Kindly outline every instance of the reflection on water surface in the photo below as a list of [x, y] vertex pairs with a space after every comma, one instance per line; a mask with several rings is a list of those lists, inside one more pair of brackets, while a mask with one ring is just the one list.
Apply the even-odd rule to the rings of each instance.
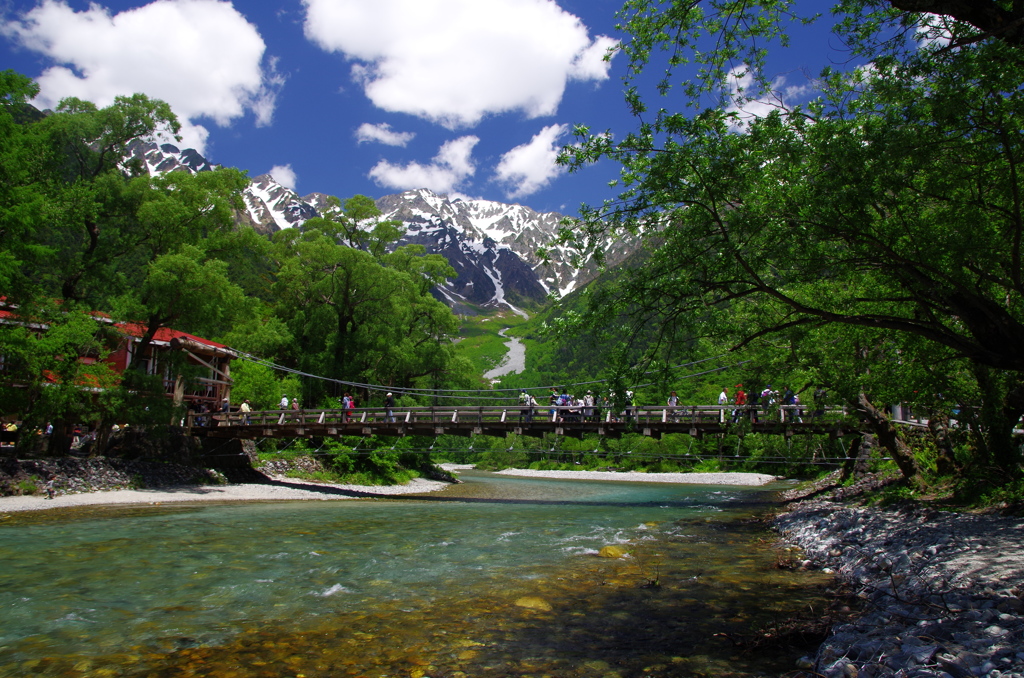
[[[820, 602], [820, 576], [774, 570], [775, 557], [758, 522], [750, 520], [765, 493], [745, 489], [654, 484], [526, 479], [472, 472], [463, 476], [468, 482], [436, 495], [388, 500], [111, 508], [12, 516], [0, 523], [0, 675], [89, 676], [401, 676], [413, 678], [451, 676], [777, 676], [792, 667], [794, 648], [743, 652], [732, 642]], [[632, 553], [621, 559], [597, 558], [599, 548], [620, 544]]]

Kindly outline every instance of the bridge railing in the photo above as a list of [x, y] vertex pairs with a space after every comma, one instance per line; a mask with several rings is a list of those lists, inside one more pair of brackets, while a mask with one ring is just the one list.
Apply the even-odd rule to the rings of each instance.
[[301, 428], [317, 425], [350, 428], [356, 426], [400, 426], [410, 424], [431, 424], [437, 427], [456, 425], [520, 425], [546, 422], [560, 424], [583, 424], [634, 423], [638, 425], [678, 423], [682, 424], [737, 423], [741, 421], [797, 423], [836, 419], [843, 415], [842, 408], [827, 408], [815, 411], [800, 406], [772, 405], [768, 407], [707, 405], [670, 407], [666, 406], [631, 406], [624, 409], [603, 407], [545, 406], [530, 407], [511, 405], [502, 407], [486, 406], [462, 407], [409, 407], [395, 408], [373, 407], [349, 409], [260, 410], [246, 413], [239, 411], [204, 413], [189, 412], [185, 422], [187, 427], [222, 426], [248, 426], [266, 428], [285, 426]]

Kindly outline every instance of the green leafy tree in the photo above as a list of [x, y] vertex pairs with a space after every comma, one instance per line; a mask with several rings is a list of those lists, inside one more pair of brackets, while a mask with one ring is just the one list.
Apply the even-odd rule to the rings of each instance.
[[[43, 115], [26, 103], [38, 90], [26, 77], [7, 71], [0, 75], [0, 278], [8, 309], [14, 309], [17, 321], [0, 328], [0, 345], [13, 347], [26, 324], [46, 316], [45, 333], [56, 337], [81, 327], [76, 312], [114, 311], [119, 319], [144, 324], [143, 343], [148, 343], [160, 328], [173, 323], [193, 332], [222, 333], [240, 304], [241, 292], [226, 276], [227, 264], [215, 260], [203, 249], [238, 256], [247, 234], [233, 231], [233, 210], [239, 206], [239, 192], [246, 184], [245, 174], [231, 168], [199, 173], [173, 172], [152, 178], [140, 160], [126, 160], [129, 145], [161, 133], [176, 135], [178, 123], [168, 104], [139, 95], [117, 98], [113, 104], [102, 108], [73, 98], [62, 101], [54, 112]], [[116, 389], [109, 389], [101, 398], [79, 387], [80, 409], [107, 399], [108, 413], [134, 417], [134, 410], [147, 411], [141, 389], [162, 395], [162, 389], [130, 371]], [[39, 417], [58, 417], [71, 405], [38, 399]], [[12, 359], [22, 365], [41, 365], [53, 357], [41, 354], [31, 358], [22, 351]], [[21, 342], [21, 348], [50, 352], [49, 341]], [[55, 298], [62, 302], [55, 313], [50, 304]], [[94, 321], [92, 334], [102, 334]], [[71, 375], [61, 383], [75, 383]]]
[[[325, 218], [309, 220], [302, 228], [275, 233], [274, 255], [279, 263], [277, 278], [278, 310], [295, 338], [291, 359], [304, 371], [346, 382], [370, 383], [391, 386], [411, 386], [421, 380], [431, 387], [465, 379], [466, 365], [455, 358], [451, 339], [458, 330], [457, 320], [448, 308], [431, 296], [430, 289], [455, 273], [440, 255], [427, 255], [421, 246], [394, 247], [401, 234], [392, 223], [375, 221], [381, 215], [370, 199], [358, 195], [342, 204], [334, 198]], [[324, 382], [306, 383], [306, 400], [315, 402], [327, 395]], [[353, 390], [342, 386], [335, 391]]]
[[[965, 360], [988, 387], [986, 413], [990, 461], [1011, 474], [1019, 473], [1020, 453], [1010, 434], [1024, 410], [1024, 295], [1021, 261], [1024, 220], [1018, 173], [1024, 150], [1024, 56], [1019, 39], [1024, 11], [1017, 2], [980, 2], [847, 0], [838, 4], [835, 31], [849, 48], [857, 69], [825, 69], [816, 82], [820, 96], [804, 107], [784, 107], [764, 70], [770, 46], [785, 47], [787, 22], [796, 18], [793, 2], [660, 2], [632, 0], [621, 12], [629, 39], [620, 46], [631, 64], [627, 99], [638, 119], [638, 128], [624, 136], [578, 128], [582, 143], [565, 160], [577, 167], [607, 156], [622, 164], [621, 197], [586, 212], [582, 227], [563, 236], [598, 253], [608, 229], [624, 228], [646, 237], [649, 257], [614, 284], [592, 295], [591, 305], [578, 324], [597, 326], [624, 312], [637, 326], [652, 322], [664, 330], [663, 340], [710, 335], [740, 347], [798, 328], [846, 327], [866, 344], [883, 334], [916, 337], [940, 355]], [[744, 119], [739, 103], [775, 97], [776, 109], [762, 118]], [[643, 92], [638, 73], [659, 67], [665, 74], [653, 92]], [[683, 92], [684, 110], [651, 107], [651, 99], [676, 93]], [[734, 92], [740, 74], [751, 77], [746, 91]]]

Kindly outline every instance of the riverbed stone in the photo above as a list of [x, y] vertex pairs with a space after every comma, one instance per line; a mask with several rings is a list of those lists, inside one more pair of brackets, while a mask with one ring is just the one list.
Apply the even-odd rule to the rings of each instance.
[[908, 503], [889, 508], [855, 505], [856, 488], [843, 488], [790, 505], [790, 510], [772, 521], [787, 547], [799, 546], [815, 567], [829, 568], [863, 604], [860, 618], [835, 626], [813, 660], [829, 678], [844, 678], [845, 665], [852, 665], [862, 678], [890, 676], [929, 678], [947, 675], [951, 678], [1024, 676], [1024, 654], [1018, 650], [1024, 643], [1024, 571], [1018, 555], [1024, 547], [1024, 519], [1004, 516], [942, 512]]
[[515, 605], [521, 607], [528, 609], [545, 612], [549, 612], [553, 609], [550, 603], [542, 598], [535, 596], [525, 596], [519, 598], [515, 601]]
[[621, 558], [627, 555], [628, 551], [625, 547], [617, 545], [606, 545], [600, 549], [597, 556], [604, 558], [609, 558], [613, 559], [617, 558]]

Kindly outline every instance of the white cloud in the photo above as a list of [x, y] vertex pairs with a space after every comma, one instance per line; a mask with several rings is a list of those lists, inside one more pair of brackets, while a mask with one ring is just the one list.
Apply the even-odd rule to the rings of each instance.
[[952, 43], [953, 35], [950, 26], [954, 22], [947, 16], [926, 13], [921, 15], [915, 36], [919, 48], [923, 50], [935, 50], [948, 47]]
[[276, 94], [283, 82], [272, 59], [265, 70], [261, 65], [266, 46], [257, 30], [229, 2], [216, 0], [161, 0], [114, 15], [96, 3], [78, 13], [62, 0], [45, 0], [15, 20], [0, 24], [0, 33], [56, 62], [37, 79], [41, 89], [35, 104], [52, 109], [62, 98], [73, 96], [103, 106], [113, 103], [115, 97], [140, 92], [169, 103], [182, 122], [188, 144], [202, 152], [208, 131], [195, 121], [207, 116], [223, 127], [252, 110], [258, 125], [268, 125], [272, 119]]
[[340, 52], [352, 61], [351, 75], [374, 104], [384, 110], [414, 115], [453, 128], [475, 126], [486, 114], [520, 111], [531, 117], [555, 114], [569, 80], [599, 81], [607, 78], [609, 63], [600, 59], [615, 42], [604, 35], [592, 40], [584, 23], [549, 0], [373, 0], [302, 0], [306, 8], [305, 36], [327, 51]]
[[383, 123], [375, 125], [368, 123], [363, 123], [357, 130], [355, 134], [358, 143], [378, 142], [390, 146], [405, 147], [416, 135], [411, 132], [397, 132], [391, 129], [390, 125]]
[[510, 198], [518, 198], [530, 195], [545, 186], [564, 170], [555, 163], [561, 147], [556, 143], [568, 130], [568, 125], [552, 125], [545, 127], [526, 144], [515, 147], [503, 155], [495, 171], [497, 180], [507, 186], [506, 195]]
[[428, 166], [413, 162], [403, 166], [395, 165], [383, 160], [377, 163], [370, 171], [368, 176], [383, 187], [404, 190], [419, 188], [426, 188], [438, 193], [453, 193], [463, 182], [474, 174], [476, 169], [471, 157], [473, 149], [480, 139], [475, 136], [465, 136], [445, 143]]
[[297, 183], [297, 176], [290, 164], [285, 165], [276, 165], [270, 169], [268, 173], [273, 177], [276, 182], [289, 189], [295, 190]]
[[730, 103], [726, 108], [726, 112], [738, 114], [739, 120], [732, 124], [731, 129], [735, 132], [743, 132], [754, 119], [766, 117], [773, 111], [788, 112], [792, 107], [788, 102], [804, 97], [813, 89], [810, 85], [786, 86], [786, 78], [781, 76], [772, 81], [769, 92], [758, 92], [758, 85], [750, 68], [743, 64], [730, 70], [727, 77], [728, 99]]

